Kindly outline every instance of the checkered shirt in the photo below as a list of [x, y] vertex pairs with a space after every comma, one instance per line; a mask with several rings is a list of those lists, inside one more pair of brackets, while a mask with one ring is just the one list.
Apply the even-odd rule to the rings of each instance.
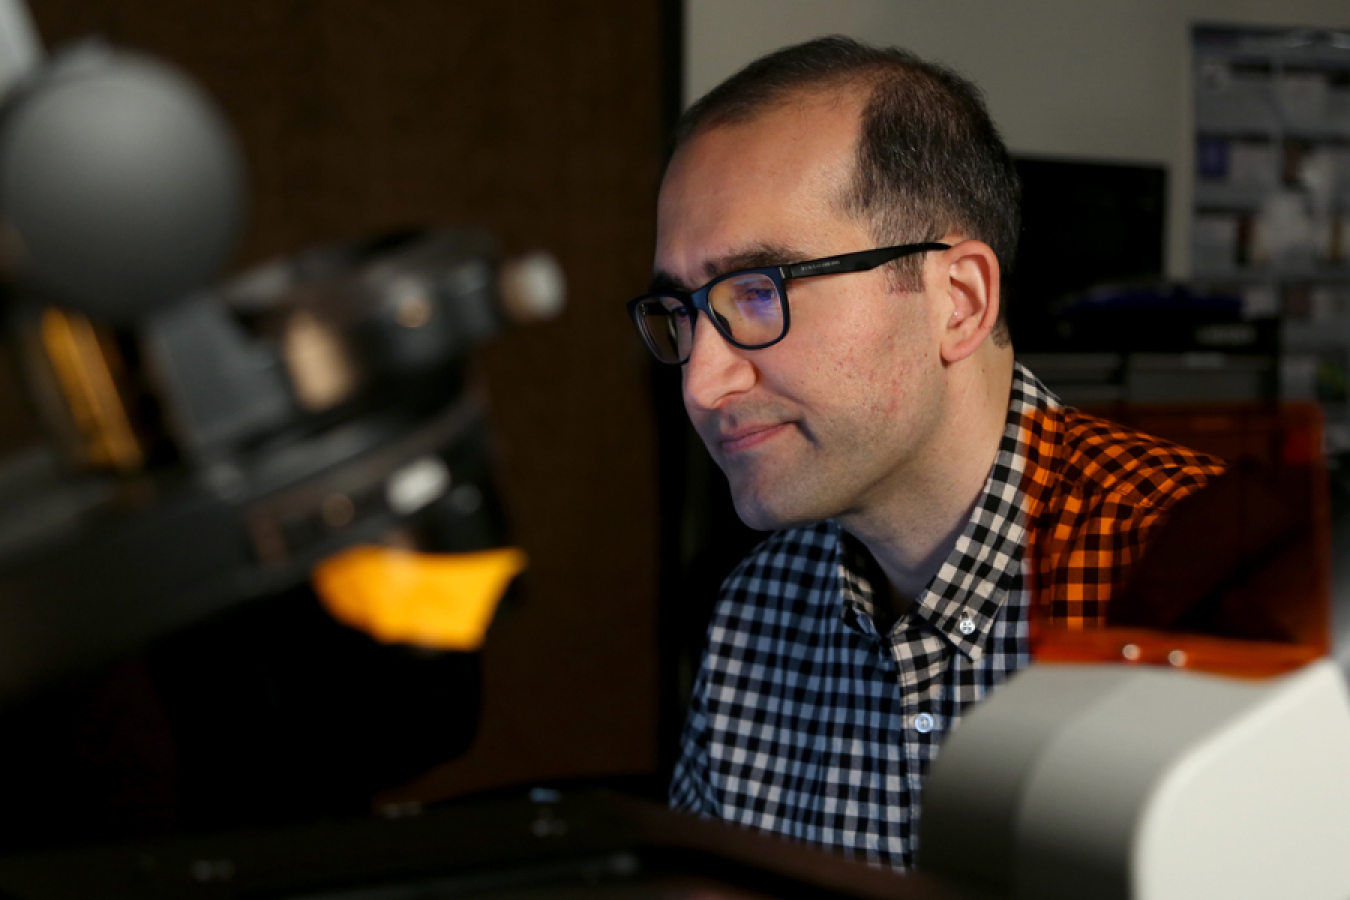
[[875, 567], [863, 546], [831, 521], [777, 533], [761, 544], [724, 582], [693, 694], [671, 790], [671, 806], [843, 851], [873, 864], [906, 870], [914, 861], [921, 782], [941, 743], [967, 709], [1032, 659], [1033, 619], [1062, 627], [1087, 628], [1103, 625], [1110, 595], [1121, 587], [1149, 532], [1169, 505], [1222, 471], [1221, 462], [1065, 408], [1032, 374], [1016, 364], [1005, 432], [987, 482], [954, 549], [923, 593], [884, 636], [874, 627]]

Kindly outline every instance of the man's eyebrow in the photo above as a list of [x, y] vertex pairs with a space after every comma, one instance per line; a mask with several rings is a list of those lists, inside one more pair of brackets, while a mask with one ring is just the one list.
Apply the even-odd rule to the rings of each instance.
[[801, 261], [806, 258], [800, 251], [777, 245], [761, 245], [733, 254], [707, 261], [704, 266], [704, 275], [709, 280], [725, 273], [739, 270], [789, 265]]
[[[723, 274], [740, 270], [790, 265], [807, 259], [808, 255], [797, 250], [775, 245], [760, 245], [745, 250], [708, 260], [704, 264], [702, 270], [703, 284]], [[654, 292], [671, 289], [688, 292], [702, 285], [690, 287], [668, 273], [658, 270], [652, 278], [650, 290]]]

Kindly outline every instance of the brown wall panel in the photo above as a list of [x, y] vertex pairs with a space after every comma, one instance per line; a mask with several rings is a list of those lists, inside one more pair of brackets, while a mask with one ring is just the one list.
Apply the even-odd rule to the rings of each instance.
[[251, 220], [236, 262], [240, 265], [328, 240], [356, 237], [411, 224], [474, 224], [488, 227], [510, 253], [545, 247], [560, 258], [569, 280], [569, 307], [559, 321], [505, 335], [481, 353], [500, 438], [503, 485], [519, 539], [533, 560], [524, 601], [496, 624], [485, 656], [485, 710], [478, 741], [470, 751], [391, 796], [438, 797], [536, 779], [651, 772], [656, 763], [656, 504], [655, 451], [646, 362], [622, 314], [622, 302], [648, 280], [661, 147], [661, 29], [659, 0], [449, 2], [445, 0], [32, 0], [33, 16], [48, 47], [93, 33], [171, 61], [196, 77], [220, 103], [240, 135], [252, 176]]

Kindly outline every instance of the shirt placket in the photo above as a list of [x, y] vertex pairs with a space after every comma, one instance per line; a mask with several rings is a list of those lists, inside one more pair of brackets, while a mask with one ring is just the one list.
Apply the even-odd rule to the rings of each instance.
[[[917, 820], [922, 779], [948, 726], [942, 713], [945, 697], [945, 681], [943, 675], [953, 651], [946, 641], [920, 619], [910, 615], [904, 618], [890, 634], [890, 651], [895, 663], [899, 681], [901, 741], [906, 762], [905, 782], [909, 797], [911, 822]], [[916, 840], [912, 832], [908, 837], [911, 844]]]

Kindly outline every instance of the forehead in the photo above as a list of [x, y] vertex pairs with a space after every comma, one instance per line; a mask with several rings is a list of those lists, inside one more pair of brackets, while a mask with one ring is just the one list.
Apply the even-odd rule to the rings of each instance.
[[690, 138], [676, 153], [664, 179], [659, 201], [656, 270], [690, 286], [703, 282], [717, 269], [719, 260], [750, 254], [763, 247], [793, 248], [808, 256], [857, 249], [859, 223], [843, 212], [838, 200], [852, 178], [861, 106], [847, 91], [798, 97], [772, 108], [746, 122], [714, 127]]

